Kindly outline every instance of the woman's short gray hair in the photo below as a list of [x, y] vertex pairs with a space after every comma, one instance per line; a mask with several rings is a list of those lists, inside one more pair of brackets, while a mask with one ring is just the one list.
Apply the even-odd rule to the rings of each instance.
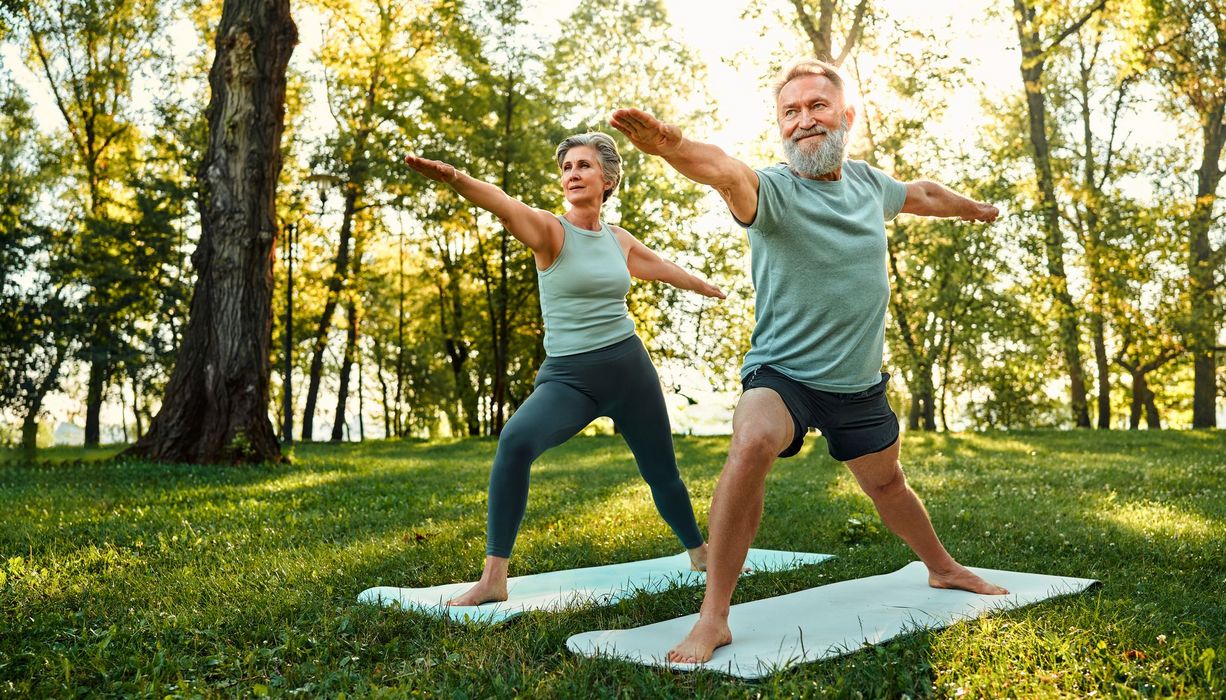
[[617, 188], [620, 182], [622, 174], [622, 160], [614, 140], [606, 134], [599, 132], [591, 132], [569, 136], [556, 147], [555, 156], [559, 168], [561, 168], [567, 152], [575, 147], [584, 146], [592, 148], [596, 153], [601, 167], [603, 178], [613, 183], [604, 192], [602, 201], [606, 201]]

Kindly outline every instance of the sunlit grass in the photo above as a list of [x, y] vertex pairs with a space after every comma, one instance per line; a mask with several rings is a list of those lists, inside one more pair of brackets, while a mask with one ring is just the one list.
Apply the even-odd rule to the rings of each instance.
[[[486, 485], [494, 440], [296, 446], [289, 466], [222, 468], [87, 461], [110, 455], [60, 449], [0, 467], [0, 696], [165, 695], [445, 696], [775, 696], [959, 697], [1220, 696], [1226, 689], [1226, 433], [1009, 433], [980, 435], [907, 435], [903, 463], [952, 553], [969, 565], [1098, 578], [1102, 588], [932, 632], [913, 634], [833, 661], [811, 664], [750, 684], [712, 673], [682, 674], [572, 656], [563, 649], [567, 637], [580, 631], [636, 626], [695, 612], [702, 589], [684, 588], [560, 614], [531, 614], [499, 627], [472, 627], [357, 604], [356, 593], [372, 585], [427, 586], [477, 577], [484, 549]], [[680, 547], [658, 516], [626, 446], [616, 437], [579, 438], [547, 454], [534, 469], [531, 496], [511, 573], [518, 574], [673, 554]], [[766, 512], [755, 546], [833, 553], [839, 558], [818, 566], [746, 578], [735, 593], [738, 603], [893, 570], [913, 559], [908, 549], [886, 531], [847, 471], [826, 455], [822, 440], [812, 440], [799, 457], [779, 462], [769, 477]], [[727, 438], [703, 437], [677, 440], [678, 459], [705, 529], [709, 500], [727, 448]]]

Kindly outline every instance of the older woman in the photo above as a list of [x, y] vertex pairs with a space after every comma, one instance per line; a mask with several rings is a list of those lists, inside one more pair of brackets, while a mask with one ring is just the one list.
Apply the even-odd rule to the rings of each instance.
[[670, 425], [658, 376], [629, 316], [625, 299], [632, 277], [663, 282], [710, 297], [725, 298], [720, 289], [658, 256], [625, 230], [601, 221], [601, 207], [621, 182], [621, 159], [613, 139], [602, 133], [587, 133], [566, 138], [555, 150], [562, 189], [569, 208], [562, 216], [525, 205], [492, 185], [473, 178], [446, 163], [406, 155], [405, 162], [421, 175], [447, 184], [472, 203], [495, 214], [510, 233], [534, 252], [537, 270], [547, 358], [538, 371], [534, 391], [509, 420], [500, 435], [489, 484], [486, 561], [480, 582], [449, 604], [472, 605], [507, 599], [508, 562], [526, 506], [531, 463], [545, 451], [566, 441], [598, 416], [608, 416], [616, 423], [634, 455], [641, 475], [650, 487], [657, 510], [687, 550], [694, 568], [705, 569], [706, 545], [698, 528], [688, 493], [676, 466]]

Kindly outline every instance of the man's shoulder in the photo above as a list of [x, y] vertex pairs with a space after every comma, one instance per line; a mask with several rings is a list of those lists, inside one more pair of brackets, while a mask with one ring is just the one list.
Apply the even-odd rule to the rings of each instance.
[[780, 162], [775, 164], [763, 167], [756, 170], [760, 177], [764, 176], [769, 178], [782, 179], [794, 179], [797, 177], [792, 171], [787, 163]]
[[874, 173], [884, 173], [874, 166], [865, 161], [850, 159], [844, 161], [843, 170], [857, 176], [866, 177], [872, 177]]

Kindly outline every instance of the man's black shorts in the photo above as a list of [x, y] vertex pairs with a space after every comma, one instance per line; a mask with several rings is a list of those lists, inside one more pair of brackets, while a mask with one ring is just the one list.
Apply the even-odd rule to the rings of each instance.
[[837, 460], [844, 462], [883, 450], [893, 444], [899, 435], [899, 423], [884, 393], [890, 374], [883, 372], [879, 383], [864, 391], [853, 393], [829, 392], [810, 388], [790, 378], [768, 365], [762, 365], [743, 380], [743, 389], [768, 388], [778, 393], [791, 415], [794, 425], [794, 441], [778, 456], [789, 457], [799, 452], [808, 428], [817, 428], [827, 440], [829, 453]]

